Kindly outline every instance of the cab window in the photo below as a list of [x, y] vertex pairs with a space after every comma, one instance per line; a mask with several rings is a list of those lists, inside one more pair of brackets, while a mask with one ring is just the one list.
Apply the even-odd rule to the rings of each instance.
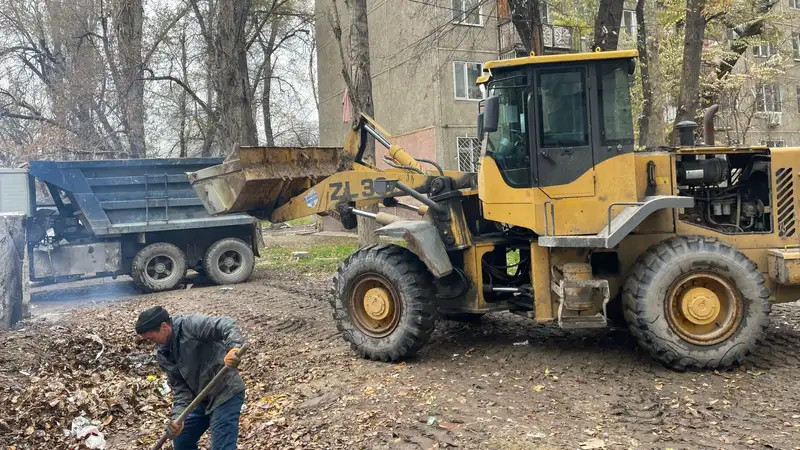
[[601, 128], [602, 143], [606, 145], [633, 144], [634, 141], [628, 70], [626, 61], [603, 63], [598, 70], [600, 106], [600, 116], [603, 122]]
[[588, 107], [586, 97], [585, 68], [574, 68], [572, 69], [549, 70], [539, 72], [539, 109], [541, 113], [539, 120], [539, 144], [542, 148], [587, 146], [589, 142], [588, 115]]
[[527, 103], [527, 98], [530, 92], [529, 78], [522, 71], [513, 71], [502, 75], [489, 84], [489, 96], [499, 96], [499, 118], [497, 131], [487, 134], [486, 141], [486, 153], [494, 159], [500, 170], [507, 184], [513, 187], [531, 187], [531, 164], [528, 135], [527, 130], [529, 117]]

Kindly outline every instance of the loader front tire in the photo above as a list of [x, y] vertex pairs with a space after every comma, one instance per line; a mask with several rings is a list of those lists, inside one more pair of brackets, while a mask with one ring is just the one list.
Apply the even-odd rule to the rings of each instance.
[[177, 286], [184, 278], [187, 268], [186, 257], [183, 251], [175, 245], [164, 242], [158, 242], [146, 246], [137, 253], [132, 263], [131, 275], [135, 284], [142, 292], [149, 293], [170, 290]]
[[673, 238], [654, 245], [640, 256], [623, 288], [623, 303], [625, 318], [633, 335], [641, 346], [662, 363], [675, 369], [698, 368], [714, 369], [728, 367], [742, 362], [764, 338], [771, 310], [770, 293], [761, 274], [754, 263], [739, 251], [713, 238], [689, 236]]
[[385, 362], [403, 360], [413, 355], [427, 343], [435, 327], [436, 314], [434, 285], [432, 276], [418, 257], [406, 249], [398, 246], [385, 244], [362, 248], [351, 255], [340, 265], [335, 276], [331, 302], [334, 320], [343, 338], [362, 357]]

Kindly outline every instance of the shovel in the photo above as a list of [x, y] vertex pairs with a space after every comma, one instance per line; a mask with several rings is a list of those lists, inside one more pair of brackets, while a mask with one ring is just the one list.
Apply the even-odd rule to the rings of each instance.
[[[174, 422], [179, 423], [183, 423], [188, 416], [203, 400], [225, 374], [231, 370], [228, 366], [224, 366], [184, 410]], [[166, 431], [162, 436], [151, 448], [151, 450], [159, 450], [166, 443], [169, 438]], [[244, 343], [236, 354], [241, 358], [249, 347], [249, 343]]]

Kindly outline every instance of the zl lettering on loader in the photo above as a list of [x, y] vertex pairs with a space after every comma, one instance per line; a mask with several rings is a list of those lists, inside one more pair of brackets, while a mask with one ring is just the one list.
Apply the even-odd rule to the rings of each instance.
[[[391, 144], [391, 135], [365, 115], [350, 132], [343, 148], [239, 148], [221, 165], [194, 172], [189, 178], [211, 214], [245, 212], [277, 222], [315, 214], [336, 216], [348, 229], [356, 226], [356, 216], [371, 217], [381, 225], [375, 234], [405, 239], [407, 246], [377, 245], [358, 250], [342, 262], [334, 279], [333, 316], [344, 337], [358, 353], [375, 360], [394, 361], [412, 356], [428, 341], [438, 317], [471, 317], [504, 310], [564, 328], [606, 327], [612, 320], [626, 322], [634, 339], [660, 362], [673, 367], [720, 368], [739, 363], [756, 348], [768, 327], [771, 304], [800, 299], [800, 237], [797, 220], [800, 148], [728, 147], [714, 144], [713, 106], [705, 116], [704, 144], [695, 144], [693, 121], [679, 124], [680, 145], [660, 147], [658, 151], [635, 152], [629, 86], [637, 54], [631, 50], [517, 58], [486, 63], [479, 81], [489, 94], [478, 106], [478, 133], [482, 141], [482, 160], [477, 174], [446, 171]], [[368, 138], [386, 147], [391, 170], [381, 170], [362, 161], [361, 155]], [[420, 213], [416, 220], [383, 213], [371, 214], [361, 208], [374, 203], [411, 209]], [[422, 207], [402, 203], [402, 197], [413, 197]], [[519, 253], [519, 261], [511, 264], [510, 253]]]

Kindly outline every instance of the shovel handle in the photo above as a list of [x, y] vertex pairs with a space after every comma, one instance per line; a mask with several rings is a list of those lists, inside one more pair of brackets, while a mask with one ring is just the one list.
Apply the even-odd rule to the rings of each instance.
[[[183, 423], [188, 416], [203, 400], [225, 374], [230, 371], [230, 367], [224, 366], [215, 376], [194, 399], [182, 412], [174, 422], [179, 423]], [[159, 450], [167, 441], [170, 437], [165, 432], [161, 437], [151, 448], [151, 450]], [[249, 343], [244, 343], [236, 353], [238, 357], [242, 357], [249, 347]]]

